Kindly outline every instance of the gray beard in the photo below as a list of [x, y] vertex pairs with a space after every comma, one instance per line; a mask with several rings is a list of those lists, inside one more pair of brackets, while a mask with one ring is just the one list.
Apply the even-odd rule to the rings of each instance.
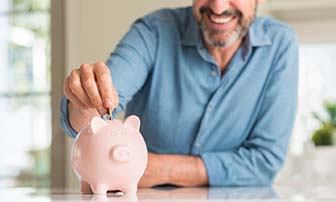
[[[239, 40], [246, 36], [246, 35], [248, 31], [248, 27], [245, 27], [240, 24], [242, 23], [238, 23], [234, 30], [229, 33], [225, 33], [225, 31], [219, 30], [212, 30], [208, 29], [205, 25], [205, 23], [201, 22], [201, 30], [203, 34], [203, 38], [208, 45], [215, 48], [225, 48], [230, 46]], [[222, 35], [224, 34], [229, 35], [225, 38], [227, 39], [216, 39], [216, 35]]]

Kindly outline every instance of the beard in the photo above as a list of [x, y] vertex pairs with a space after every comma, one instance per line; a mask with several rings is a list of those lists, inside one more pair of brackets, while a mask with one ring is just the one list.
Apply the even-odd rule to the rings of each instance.
[[200, 26], [204, 41], [210, 46], [216, 48], [225, 48], [230, 46], [247, 35], [250, 26], [254, 20], [256, 16], [256, 11], [257, 7], [256, 5], [255, 10], [253, 15], [249, 17], [244, 17], [240, 11], [236, 10], [228, 10], [217, 16], [233, 17], [237, 17], [238, 21], [237, 25], [231, 30], [214, 29], [207, 25], [205, 17], [207, 17], [210, 15], [215, 15], [212, 10], [208, 7], [200, 7], [200, 11], [202, 18], [199, 24]]

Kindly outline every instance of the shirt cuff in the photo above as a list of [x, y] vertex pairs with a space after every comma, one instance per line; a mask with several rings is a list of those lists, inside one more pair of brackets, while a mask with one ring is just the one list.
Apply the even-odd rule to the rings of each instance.
[[215, 154], [211, 153], [205, 153], [200, 155], [205, 165], [207, 171], [208, 179], [209, 186], [224, 186], [228, 184], [229, 176], [228, 169], [224, 168], [226, 167], [223, 162], [221, 158], [220, 160]]
[[73, 138], [75, 138], [77, 135], [78, 134], [72, 127], [69, 120], [68, 109], [68, 102], [67, 98], [63, 96], [61, 100], [60, 107], [60, 119], [61, 127], [63, 128], [67, 135]]

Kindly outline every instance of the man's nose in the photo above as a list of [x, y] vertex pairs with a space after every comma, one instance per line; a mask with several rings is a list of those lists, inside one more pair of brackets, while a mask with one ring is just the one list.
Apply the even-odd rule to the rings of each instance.
[[214, 13], [219, 15], [220, 14], [224, 11], [228, 9], [230, 5], [230, 0], [210, 0], [210, 6]]

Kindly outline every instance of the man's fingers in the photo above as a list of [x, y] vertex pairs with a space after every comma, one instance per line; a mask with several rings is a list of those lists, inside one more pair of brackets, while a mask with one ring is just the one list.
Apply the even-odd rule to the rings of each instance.
[[70, 77], [66, 78], [64, 82], [63, 89], [64, 93], [67, 98], [68, 99], [75, 105], [76, 105], [83, 109], [87, 109], [87, 107], [73, 94], [69, 87], [69, 78]]
[[116, 108], [119, 104], [119, 99], [118, 94], [115, 88], [114, 89], [114, 85], [112, 90], [113, 94], [113, 108]]
[[80, 77], [80, 73], [78, 69], [74, 70], [72, 70], [68, 82], [69, 88], [74, 95], [88, 108], [93, 108], [93, 106], [88, 96], [84, 90], [81, 83]]
[[83, 108], [96, 108], [101, 115], [107, 112], [106, 108], [110, 108], [115, 109], [118, 105], [118, 94], [115, 89], [112, 83], [112, 80], [109, 68], [102, 62], [99, 62], [94, 64], [82, 64], [79, 68], [72, 71], [70, 75], [65, 81], [64, 87], [64, 91], [66, 95], [74, 104], [79, 106]]
[[99, 62], [94, 64], [94, 72], [98, 86], [98, 89], [100, 94], [102, 98], [103, 104], [105, 108], [114, 108], [113, 99], [113, 92], [114, 86], [113, 88], [112, 80], [109, 68], [102, 62]]
[[95, 77], [93, 70], [93, 66], [88, 64], [82, 64], [80, 67], [80, 77], [82, 85], [86, 92], [93, 106], [102, 114], [104, 113], [103, 105], [100, 93], [99, 92], [98, 87], [96, 82]]

